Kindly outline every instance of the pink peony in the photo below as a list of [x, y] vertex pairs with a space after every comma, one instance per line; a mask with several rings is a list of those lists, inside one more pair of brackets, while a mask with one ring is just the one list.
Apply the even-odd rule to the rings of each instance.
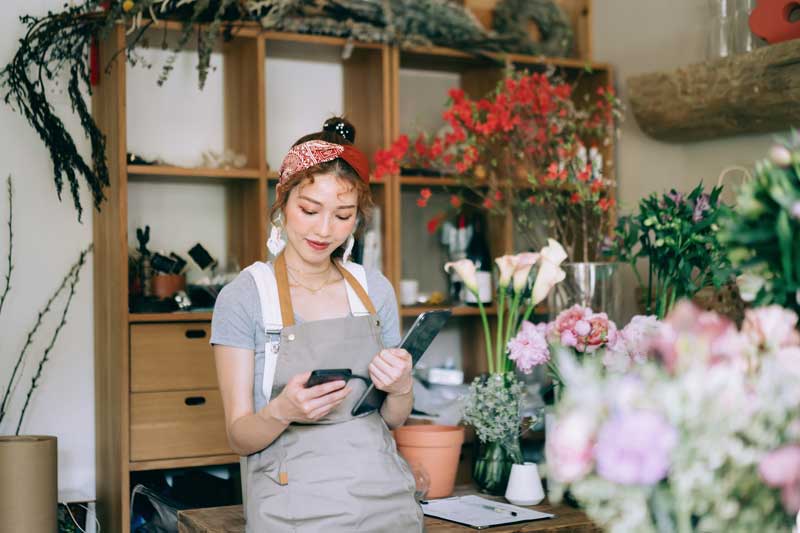
[[524, 321], [517, 335], [508, 342], [509, 360], [515, 361], [517, 367], [522, 373], [531, 374], [533, 367], [547, 363], [550, 359], [550, 354], [548, 344], [545, 336], [547, 324], [543, 323], [538, 324], [534, 324], [528, 321]]
[[577, 351], [583, 353], [591, 353], [608, 344], [616, 343], [617, 332], [616, 325], [610, 321], [605, 313], [594, 313], [590, 308], [586, 308], [579, 305], [574, 306], [560, 313], [548, 328], [548, 336], [552, 341], [559, 342], [564, 346], [573, 348]]
[[800, 380], [800, 347], [796, 346], [790, 346], [778, 350], [775, 355], [777, 361], [784, 369]]
[[747, 310], [745, 314], [745, 319], [742, 326], [742, 333], [751, 345], [758, 350], [771, 350], [784, 347], [800, 345], [800, 335], [795, 328], [798, 320], [797, 315], [793, 312], [777, 305], [770, 306]]
[[549, 432], [545, 445], [548, 470], [548, 474], [558, 481], [565, 483], [576, 481], [586, 475], [591, 471], [593, 463], [594, 420], [589, 414], [573, 411], [556, 420], [552, 428], [552, 436]]

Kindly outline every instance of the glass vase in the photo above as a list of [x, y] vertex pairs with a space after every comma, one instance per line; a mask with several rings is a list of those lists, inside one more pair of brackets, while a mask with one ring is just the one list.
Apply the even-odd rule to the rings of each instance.
[[611, 320], [619, 323], [621, 316], [621, 299], [622, 289], [619, 285], [619, 277], [620, 263], [581, 262], [563, 264], [562, 268], [566, 275], [565, 280], [555, 286], [548, 297], [548, 305], [552, 319], [562, 311], [576, 304], [590, 308], [595, 312], [605, 312]]
[[504, 442], [497, 441], [491, 442], [485, 442], [476, 441], [476, 448], [473, 466], [473, 480], [481, 492], [493, 495], [504, 495], [507, 487], [509, 478], [513, 464], [521, 462], [522, 458], [519, 436]]

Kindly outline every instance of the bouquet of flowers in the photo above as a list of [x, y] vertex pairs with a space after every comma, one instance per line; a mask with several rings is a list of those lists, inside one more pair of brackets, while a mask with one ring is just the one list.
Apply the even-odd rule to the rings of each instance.
[[[484, 330], [488, 375], [474, 378], [465, 406], [464, 421], [474, 427], [480, 441], [484, 445], [473, 470], [473, 476], [481, 488], [492, 493], [502, 494], [505, 489], [512, 464], [522, 462], [519, 443], [521, 418], [520, 414], [523, 386], [515, 376], [506, 349], [509, 339], [516, 331], [520, 323], [527, 321], [536, 305], [543, 301], [554, 285], [563, 280], [565, 275], [560, 266], [567, 255], [558, 242], [552, 240], [538, 253], [525, 253], [500, 257], [495, 260], [498, 270], [497, 324], [496, 335], [493, 339], [488, 316], [479, 296], [474, 264], [467, 259], [445, 264], [445, 270], [457, 273], [468, 290], [475, 294], [478, 303]], [[534, 283], [530, 283], [532, 271], [536, 273]]]
[[701, 311], [688, 302], [681, 302], [658, 328], [642, 361], [623, 374], [604, 372], [601, 360], [586, 357], [581, 361], [561, 353], [561, 375], [568, 386], [556, 412], [554, 426], [545, 443], [551, 500], [558, 500], [567, 488], [597, 524], [612, 532], [789, 531], [800, 506], [800, 341], [796, 313], [776, 306], [748, 310], [741, 331], [725, 317]]
[[[524, 226], [526, 237], [535, 238], [534, 224], [544, 219], [549, 233], [566, 246], [570, 259], [587, 261], [593, 258], [605, 232], [598, 230], [608, 221], [607, 212], [614, 205], [613, 182], [607, 175], [609, 161], [603, 161], [603, 146], [608, 145], [616, 133], [616, 122], [621, 116], [620, 101], [611, 88], [599, 87], [591, 97], [575, 98], [573, 85], [541, 73], [510, 72], [486, 98], [472, 99], [460, 89], [451, 89], [448, 107], [442, 114], [448, 128], [438, 136], [422, 134], [412, 144], [407, 136], [401, 136], [390, 149], [376, 152], [376, 178], [400, 173], [402, 167], [428, 167], [453, 176], [473, 193], [469, 198], [459, 197], [452, 203], [455, 210], [470, 203], [493, 212], [516, 209], [518, 223]], [[524, 214], [533, 205], [546, 215], [532, 218]], [[540, 243], [534, 240], [531, 247], [538, 248]]]
[[757, 305], [779, 304], [800, 312], [800, 134], [794, 132], [791, 139], [772, 147], [769, 159], [756, 164], [756, 178], [745, 183], [738, 192], [736, 206], [723, 218], [721, 238], [730, 249], [730, 260], [743, 269], [743, 274], [737, 280], [742, 299]]
[[517, 369], [526, 374], [531, 373], [534, 367], [546, 364], [555, 389], [556, 402], [560, 397], [565, 383], [559, 368], [559, 355], [551, 356], [551, 350], [556, 354], [565, 351], [578, 360], [588, 357], [598, 359], [607, 371], [619, 373], [627, 371], [635, 364], [643, 361], [651, 338], [659, 328], [659, 321], [653, 316], [635, 316], [623, 330], [618, 330], [616, 324], [604, 313], [597, 313], [586, 307], [576, 305], [560, 313], [553, 322], [534, 324], [524, 320], [517, 335], [508, 342], [509, 359], [515, 362]]
[[[704, 286], [720, 287], [731, 278], [731, 271], [725, 250], [718, 239], [718, 221], [724, 207], [719, 202], [720, 187], [716, 187], [709, 193], [702, 192], [704, 187], [700, 184], [687, 195], [674, 190], [662, 195], [652, 194], [640, 201], [638, 213], [619, 218], [615, 232], [616, 236], [605, 252], [630, 263], [646, 298], [645, 312], [663, 318], [680, 298], [692, 298]], [[644, 283], [637, 268], [637, 261], [642, 258], [648, 259], [647, 284]]]

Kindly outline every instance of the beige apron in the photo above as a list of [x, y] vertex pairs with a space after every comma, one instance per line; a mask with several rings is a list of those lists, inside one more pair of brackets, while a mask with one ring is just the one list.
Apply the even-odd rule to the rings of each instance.
[[[365, 388], [364, 381], [355, 379], [348, 382], [353, 391], [336, 409], [317, 424], [292, 424], [266, 449], [247, 458], [247, 533], [309, 532], [407, 532], [422, 531], [423, 515], [414, 498], [415, 482], [408, 465], [397, 453], [394, 440], [378, 411], [352, 418], [350, 411]], [[357, 375], [368, 376], [368, 364], [382, 348], [380, 322], [366, 292], [350, 272], [337, 263], [337, 268], [370, 312], [369, 316], [353, 316], [295, 324], [285, 262], [281, 254], [274, 263], [283, 324], [271, 397], [276, 397], [292, 376], [315, 369], [334, 368], [349, 368]]]

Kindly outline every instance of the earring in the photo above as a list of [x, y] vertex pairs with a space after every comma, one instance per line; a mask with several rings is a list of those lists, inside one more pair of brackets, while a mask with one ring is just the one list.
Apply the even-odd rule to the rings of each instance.
[[345, 249], [342, 258], [342, 263], [345, 264], [348, 262], [354, 245], [355, 239], [352, 233], [347, 240]]
[[273, 223], [269, 238], [267, 242], [267, 247], [269, 251], [273, 256], [277, 257], [285, 247], [286, 242], [281, 235], [281, 224], [282, 218], [279, 213], [277, 217]]

